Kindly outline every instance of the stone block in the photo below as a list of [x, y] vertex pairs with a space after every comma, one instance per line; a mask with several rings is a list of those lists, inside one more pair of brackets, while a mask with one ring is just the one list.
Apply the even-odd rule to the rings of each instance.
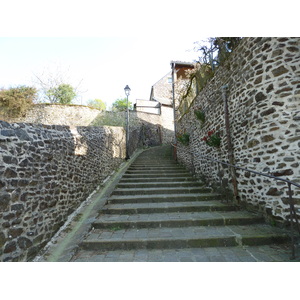
[[8, 242], [5, 246], [3, 252], [6, 253], [10, 253], [15, 251], [16, 249], [16, 242], [14, 241], [10, 241], [12, 242]]
[[288, 70], [283, 66], [281, 66], [277, 68], [273, 70], [272, 71], [274, 77], [275, 77], [279, 76], [288, 72]]
[[261, 137], [261, 141], [265, 143], [270, 142], [276, 139], [275, 138], [273, 135], [266, 135]]
[[8, 209], [11, 199], [11, 195], [7, 193], [4, 193], [0, 194], [0, 211], [6, 211]]
[[255, 97], [256, 102], [260, 102], [268, 98], [267, 97], [263, 92], [262, 92], [260, 92], [256, 94]]

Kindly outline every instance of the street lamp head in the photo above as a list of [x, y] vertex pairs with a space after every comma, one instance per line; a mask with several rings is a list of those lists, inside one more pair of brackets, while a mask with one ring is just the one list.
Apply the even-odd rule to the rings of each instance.
[[126, 96], [129, 96], [131, 90], [127, 84], [125, 88], [124, 88]]

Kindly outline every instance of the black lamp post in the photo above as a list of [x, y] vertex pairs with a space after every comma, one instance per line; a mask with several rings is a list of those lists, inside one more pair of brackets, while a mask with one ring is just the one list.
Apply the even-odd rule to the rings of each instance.
[[127, 84], [125, 88], [124, 88], [126, 96], [127, 96], [127, 105], [126, 122], [126, 159], [127, 159], [131, 158], [129, 156], [129, 112], [128, 97], [130, 94], [131, 89], [130, 89], [128, 85]]

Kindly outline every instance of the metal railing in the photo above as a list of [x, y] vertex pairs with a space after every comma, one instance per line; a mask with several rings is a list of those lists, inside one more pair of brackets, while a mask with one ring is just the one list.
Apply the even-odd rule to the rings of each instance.
[[[195, 156], [197, 156], [205, 159], [211, 161], [233, 168], [241, 170], [258, 175], [266, 177], [273, 179], [277, 181], [281, 181], [286, 183], [288, 187], [289, 204], [290, 212], [290, 217], [291, 239], [291, 249], [292, 253], [291, 255], [291, 259], [295, 259], [295, 241], [294, 228], [294, 224], [293, 220], [295, 220], [297, 226], [297, 230], [300, 235], [300, 228], [297, 214], [295, 208], [294, 201], [292, 195], [292, 185], [296, 187], [300, 188], [300, 184], [298, 184], [290, 180], [264, 173], [241, 167], [228, 163], [197, 153], [190, 151], [186, 151], [189, 153]], [[177, 146], [171, 143], [171, 147], [177, 148]]]

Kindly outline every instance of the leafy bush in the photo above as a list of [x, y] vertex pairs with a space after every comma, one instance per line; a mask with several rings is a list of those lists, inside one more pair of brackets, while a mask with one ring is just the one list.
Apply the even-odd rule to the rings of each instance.
[[208, 135], [202, 138], [202, 142], [203, 141], [208, 145], [211, 147], [214, 147], [219, 148], [221, 144], [221, 138], [219, 133], [216, 133], [213, 129], [212, 131], [208, 131]]
[[74, 89], [71, 85], [67, 84], [60, 84], [60, 85], [54, 88], [52, 88], [47, 91], [47, 95], [51, 101], [51, 103], [70, 104], [75, 97], [76, 97], [76, 93]]
[[125, 112], [118, 112], [104, 111], [92, 122], [91, 126], [120, 126], [125, 128], [126, 117], [124, 113]]
[[26, 115], [26, 111], [33, 105], [33, 101], [37, 99], [37, 91], [34, 87], [22, 86], [6, 89], [0, 89], [0, 105], [1, 111], [5, 117], [18, 117]]
[[[126, 111], [127, 109], [127, 98], [122, 98], [124, 99], [117, 99], [112, 105], [112, 111]], [[132, 109], [132, 103], [130, 102], [128, 102], [128, 108], [131, 109]]]
[[89, 100], [88, 105], [88, 106], [104, 111], [106, 110], [106, 106], [105, 102], [104, 102], [100, 99], [95, 99], [93, 100]]
[[205, 121], [205, 112], [199, 108], [195, 108], [194, 113], [196, 117], [200, 122], [201, 120], [202, 125]]
[[190, 135], [189, 134], [184, 132], [185, 133], [181, 133], [181, 132], [176, 135], [177, 136], [177, 140], [181, 143], [186, 146], [190, 144], [189, 143]]

